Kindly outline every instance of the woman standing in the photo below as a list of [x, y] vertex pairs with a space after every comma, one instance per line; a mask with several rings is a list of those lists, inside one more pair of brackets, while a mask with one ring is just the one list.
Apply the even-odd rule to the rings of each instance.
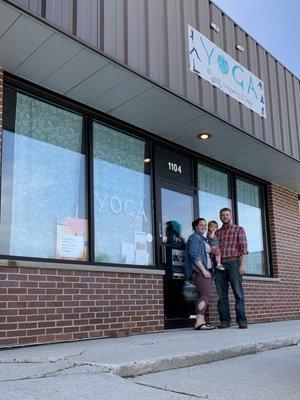
[[197, 318], [196, 320], [195, 329], [200, 330], [210, 330], [215, 328], [205, 322], [205, 313], [209, 299], [210, 299], [212, 286], [212, 276], [210, 270], [212, 266], [210, 256], [210, 247], [203, 236], [206, 230], [206, 222], [204, 218], [199, 218], [192, 222], [192, 225], [194, 232], [188, 239], [186, 247], [185, 266], [186, 277], [193, 282], [197, 290], [196, 313]]

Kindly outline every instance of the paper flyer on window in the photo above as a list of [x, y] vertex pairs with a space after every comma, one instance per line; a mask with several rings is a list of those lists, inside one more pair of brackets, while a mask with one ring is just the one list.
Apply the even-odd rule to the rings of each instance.
[[134, 244], [129, 242], [122, 242], [122, 262], [124, 262], [126, 264], [134, 264]]
[[87, 228], [87, 220], [83, 219], [68, 217], [57, 217], [57, 234], [56, 257], [57, 259], [68, 260], [87, 261], [88, 251]]
[[135, 231], [135, 250], [138, 251], [147, 251], [147, 234], [144, 232]]

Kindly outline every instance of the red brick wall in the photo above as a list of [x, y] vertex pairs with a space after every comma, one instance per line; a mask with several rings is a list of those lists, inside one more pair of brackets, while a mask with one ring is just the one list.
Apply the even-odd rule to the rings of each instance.
[[163, 329], [163, 276], [156, 275], [109, 272], [99, 272], [47, 269], [4, 267], [0, 267], [0, 346], [18, 345], [79, 339], [122, 335], [152, 331], [158, 331]]
[[[300, 222], [298, 198], [297, 194], [276, 184], [269, 184], [268, 189], [268, 193], [270, 225], [270, 236], [271, 241], [273, 276], [281, 280], [278, 282], [251, 280], [245, 279], [244, 284], [246, 303], [246, 312], [250, 323], [275, 321], [279, 320], [296, 319], [300, 319]], [[216, 304], [217, 300], [216, 292], [214, 292], [213, 299], [209, 308], [209, 318], [213, 323], [218, 320]], [[234, 300], [231, 292], [232, 318], [235, 319], [234, 304]]]

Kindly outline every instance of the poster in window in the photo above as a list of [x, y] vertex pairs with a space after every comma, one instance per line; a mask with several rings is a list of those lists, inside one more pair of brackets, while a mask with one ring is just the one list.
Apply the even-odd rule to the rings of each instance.
[[87, 261], [88, 250], [87, 233], [87, 220], [83, 219], [68, 217], [57, 217], [57, 237], [56, 258], [59, 259], [66, 260]]

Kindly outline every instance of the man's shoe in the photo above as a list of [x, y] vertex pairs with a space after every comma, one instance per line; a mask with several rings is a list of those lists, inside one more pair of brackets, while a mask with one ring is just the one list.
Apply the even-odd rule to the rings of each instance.
[[240, 330], [241, 329], [247, 329], [248, 327], [247, 323], [243, 323], [245, 322], [241, 323], [238, 324]]
[[225, 329], [230, 327], [230, 323], [226, 322], [220, 322], [219, 326], [218, 324], [218, 329]]

